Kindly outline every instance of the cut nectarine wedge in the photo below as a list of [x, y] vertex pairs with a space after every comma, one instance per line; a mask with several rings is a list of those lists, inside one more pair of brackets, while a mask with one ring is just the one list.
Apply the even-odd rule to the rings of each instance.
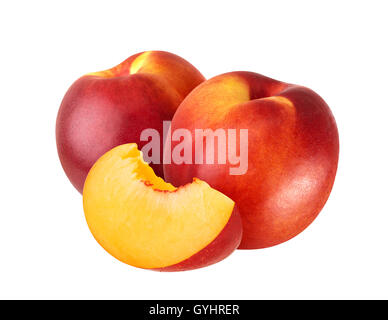
[[209, 186], [206, 182], [196, 179], [190, 184], [177, 188], [158, 177], [144, 160], [136, 144], [125, 144], [110, 150], [97, 161], [88, 174], [83, 191], [83, 200], [86, 219], [92, 234], [105, 250], [121, 261], [136, 267], [166, 271], [187, 270], [207, 266], [223, 259], [238, 247], [241, 240], [242, 230], [240, 218], [233, 201], [223, 194]]

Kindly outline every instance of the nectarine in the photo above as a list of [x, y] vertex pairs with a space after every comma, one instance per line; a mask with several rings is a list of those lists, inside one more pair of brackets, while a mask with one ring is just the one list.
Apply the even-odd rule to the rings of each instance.
[[190, 184], [177, 188], [158, 177], [143, 159], [135, 144], [125, 144], [114, 148], [102, 156], [93, 166], [86, 179], [83, 194], [84, 211], [90, 229], [96, 240], [112, 255], [123, 262], [137, 267], [162, 271], [176, 271], [193, 269], [207, 266], [223, 259], [239, 246], [242, 230], [240, 217], [233, 201], [229, 198], [209, 186], [206, 182], [196, 179]]
[[[166, 152], [173, 150], [179, 144], [181, 150], [190, 150], [192, 157], [184, 163], [173, 163], [164, 165], [165, 180], [177, 186], [187, 184], [194, 176], [203, 180], [235, 201], [239, 209], [243, 224], [243, 237], [239, 248], [248, 249], [269, 247], [283, 242], [295, 236], [307, 227], [319, 213], [329, 196], [336, 174], [339, 149], [338, 132], [334, 118], [326, 102], [313, 91], [305, 87], [284, 83], [252, 72], [232, 72], [217, 76], [200, 84], [182, 102], [172, 120], [171, 132], [183, 128], [189, 130], [193, 139], [178, 141], [172, 141], [170, 146], [165, 146]], [[206, 145], [207, 136], [199, 136], [204, 141], [196, 141], [195, 131], [199, 129], [210, 129], [214, 132], [219, 129], [248, 130], [248, 169], [240, 174], [231, 174], [230, 168], [234, 167], [236, 163], [213, 163], [206, 161], [196, 164], [196, 160], [204, 155], [198, 156], [198, 152], [205, 154], [204, 148], [196, 151], [195, 145]], [[226, 154], [232, 150], [225, 150]]]
[[[159, 51], [147, 51], [132, 56], [117, 66], [105, 71], [87, 74], [76, 81], [70, 88], [63, 99], [58, 113], [56, 127], [56, 134], [58, 153], [65, 172], [72, 183], [81, 194], [87, 173], [97, 159], [103, 154], [112, 148], [123, 143], [135, 142], [141, 147], [147, 142], [140, 139], [141, 132], [145, 129], [154, 129], [161, 133], [163, 120], [171, 120], [178, 106], [185, 96], [204, 79], [198, 70], [185, 60], [171, 53]], [[161, 161], [151, 165], [159, 176], [164, 176]]]

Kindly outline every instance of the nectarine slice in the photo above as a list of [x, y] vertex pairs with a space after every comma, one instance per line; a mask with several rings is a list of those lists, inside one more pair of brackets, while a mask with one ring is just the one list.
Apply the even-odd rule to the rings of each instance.
[[84, 211], [91, 232], [104, 249], [121, 261], [136, 267], [166, 271], [194, 269], [214, 263], [228, 256], [240, 244], [242, 231], [240, 218], [233, 201], [223, 194], [209, 186], [206, 182], [196, 179], [190, 184], [177, 188], [157, 177], [149, 165], [143, 161], [142, 154], [137, 148], [137, 144], [125, 144], [114, 148], [102, 156], [93, 166], [86, 179], [83, 195]]

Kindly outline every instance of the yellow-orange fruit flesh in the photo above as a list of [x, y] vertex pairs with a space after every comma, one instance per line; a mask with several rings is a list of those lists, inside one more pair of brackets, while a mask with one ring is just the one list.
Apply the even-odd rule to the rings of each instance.
[[[91, 231], [95, 238], [108, 252], [121, 261], [133, 266], [150, 269], [161, 269], [178, 264], [188, 259], [208, 246], [223, 230], [231, 217], [235, 205], [233, 201], [204, 182], [196, 179], [190, 184], [177, 188], [156, 176], [151, 168], [143, 161], [141, 153], [137, 148], [136, 144], [126, 144], [117, 147], [104, 154], [93, 166], [86, 179], [84, 190], [84, 209], [87, 222]], [[241, 233], [238, 242], [234, 239], [235, 244], [232, 251], [237, 247], [241, 238]], [[212, 255], [218, 253], [213, 251]]]

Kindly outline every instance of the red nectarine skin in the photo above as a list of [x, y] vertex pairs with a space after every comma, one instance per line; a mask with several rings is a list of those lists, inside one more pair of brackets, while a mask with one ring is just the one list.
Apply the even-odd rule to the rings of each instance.
[[[328, 198], [334, 182], [338, 162], [339, 144], [337, 127], [333, 116], [329, 108], [322, 98], [308, 88], [284, 83], [250, 72], [231, 72], [206, 81], [193, 90], [181, 104], [172, 121], [171, 131], [181, 128], [189, 129], [194, 138], [194, 129], [249, 129], [248, 171], [242, 175], [229, 175], [230, 164], [194, 164], [195, 144], [193, 137], [192, 146], [193, 164], [164, 164], [165, 179], [177, 186], [187, 183], [194, 177], [200, 178], [235, 201], [240, 212], [243, 225], [243, 237], [239, 248], [245, 249], [264, 248], [281, 243], [295, 236], [307, 227], [315, 218], [321, 210]], [[172, 141], [172, 149], [179, 143]]]
[[156, 269], [150, 269], [156, 271], [172, 272], [179, 271], [184, 271], [196, 269], [208, 266], [216, 263], [228, 257], [240, 244], [242, 236], [242, 225], [240, 216], [237, 207], [235, 206], [228, 222], [221, 232], [210, 244], [200, 251], [189, 258], [177, 264], [167, 267]]
[[[70, 88], [64, 97], [58, 113], [56, 127], [56, 134], [58, 153], [63, 167], [68, 177], [77, 190], [82, 193], [84, 182], [88, 172], [97, 159], [103, 154], [112, 148], [118, 145], [131, 142], [137, 143], [141, 149], [148, 141], [140, 141], [140, 135], [143, 129], [156, 129], [162, 136], [162, 122], [171, 120], [175, 111], [185, 96], [196, 86], [205, 79], [190, 63], [171, 53], [159, 51], [149, 51], [132, 56], [114, 68], [104, 71], [89, 74], [78, 79]], [[163, 176], [162, 164], [151, 164], [157, 175]]]

